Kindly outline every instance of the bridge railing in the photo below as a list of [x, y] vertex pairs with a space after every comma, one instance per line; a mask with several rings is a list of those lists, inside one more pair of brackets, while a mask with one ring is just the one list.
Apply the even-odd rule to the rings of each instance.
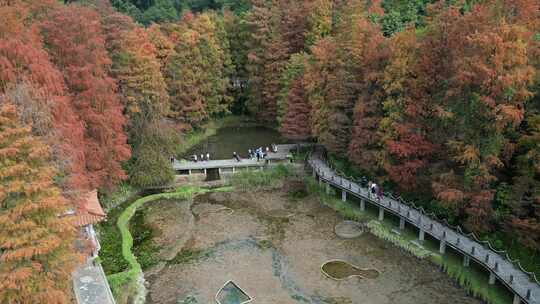
[[[432, 212], [428, 212], [422, 207], [406, 201], [400, 196], [396, 196], [390, 192], [384, 192], [384, 196], [392, 199], [395, 201], [406, 205], [432, 220], [435, 221], [452, 230], [463, 237], [470, 238], [481, 245], [487, 251], [491, 251], [517, 267], [522, 272], [529, 276], [530, 279], [540, 286], [540, 282], [534, 272], [528, 271], [524, 268], [518, 259], [512, 259], [506, 250], [497, 250], [489, 241], [480, 239], [474, 232], [466, 233], [459, 225], [451, 225], [445, 218], [441, 218]], [[353, 182], [365, 191], [368, 191], [363, 184], [368, 180], [365, 176], [359, 179], [349, 176], [333, 166], [325, 157], [321, 157], [327, 167], [329, 168], [339, 176]], [[310, 161], [309, 160], [313, 151], [306, 156], [306, 161]], [[364, 197], [373, 203], [378, 204], [368, 197]]]

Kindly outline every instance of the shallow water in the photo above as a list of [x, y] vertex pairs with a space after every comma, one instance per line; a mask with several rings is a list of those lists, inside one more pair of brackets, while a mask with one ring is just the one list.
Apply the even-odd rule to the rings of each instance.
[[326, 263], [322, 266], [322, 270], [333, 278], [338, 279], [344, 279], [348, 278], [352, 276], [359, 276], [363, 278], [373, 279], [379, 277], [379, 272], [374, 269], [361, 269], [354, 266], [346, 262], [342, 261], [331, 261]]
[[228, 282], [221, 290], [217, 296], [220, 303], [225, 304], [241, 304], [246, 302], [250, 300], [250, 297], [246, 294], [232, 282]]
[[206, 140], [200, 143], [188, 151], [185, 155], [186, 158], [194, 154], [200, 155], [203, 154], [210, 153], [211, 159], [225, 159], [232, 158], [233, 152], [237, 152], [240, 156], [245, 158], [248, 153], [248, 149], [252, 149], [260, 147], [270, 147], [272, 143], [278, 144], [286, 142], [281, 137], [279, 133], [275, 130], [263, 127], [226, 127], [218, 130], [216, 135], [210, 137]]

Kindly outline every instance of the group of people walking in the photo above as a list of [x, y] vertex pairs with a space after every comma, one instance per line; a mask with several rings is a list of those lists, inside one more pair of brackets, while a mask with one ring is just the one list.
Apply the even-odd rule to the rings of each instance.
[[266, 159], [266, 158], [270, 152], [276, 153], [277, 151], [277, 145], [273, 144], [272, 143], [271, 147], [266, 146], [264, 150], [263, 147], [261, 147], [254, 149], [248, 149], [248, 154], [250, 159], [254, 159], [256, 158], [258, 162], [262, 159]]
[[384, 194], [382, 187], [376, 184], [375, 182], [370, 181], [368, 182], [369, 196], [371, 198], [376, 198], [380, 202]]
[[[275, 153], [279, 150], [276, 144], [271, 144], [271, 146], [264, 149], [261, 147], [254, 149], [248, 149], [248, 156], [251, 160], [256, 158], [258, 162], [259, 161], [266, 158], [271, 151]], [[191, 161], [195, 162], [204, 161], [210, 161], [210, 153], [205, 154], [201, 154], [200, 155], [195, 154], [191, 156]], [[233, 157], [237, 162], [241, 162], [241, 157], [236, 153], [238, 152], [233, 152]], [[174, 163], [175, 158], [171, 157], [171, 163]]]

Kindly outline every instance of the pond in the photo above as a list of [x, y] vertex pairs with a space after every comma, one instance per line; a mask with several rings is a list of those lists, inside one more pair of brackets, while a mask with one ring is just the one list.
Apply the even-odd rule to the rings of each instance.
[[356, 277], [372, 279], [377, 278], [380, 274], [378, 270], [374, 269], [362, 269], [344, 261], [338, 260], [331, 260], [333, 261], [326, 262], [321, 268], [324, 274], [335, 280], [341, 280], [346, 279], [350, 277]]
[[270, 147], [272, 143], [279, 144], [287, 142], [280, 136], [279, 132], [273, 129], [262, 127], [252, 127], [238, 126], [236, 127], [226, 127], [218, 130], [216, 134], [203, 141], [188, 151], [184, 157], [187, 158], [194, 154], [199, 155], [209, 153], [212, 159], [227, 159], [231, 158], [234, 151], [242, 157], [246, 157], [248, 153], [248, 149], [252, 149], [260, 147]]
[[249, 303], [252, 299], [245, 292], [232, 281], [228, 281], [220, 290], [216, 296], [216, 302], [219, 304], [242, 304]]

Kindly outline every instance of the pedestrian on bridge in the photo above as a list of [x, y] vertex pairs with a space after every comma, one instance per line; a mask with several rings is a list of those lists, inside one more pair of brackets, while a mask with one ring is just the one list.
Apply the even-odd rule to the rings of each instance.
[[373, 182], [371, 185], [370, 190], [370, 198], [375, 198], [375, 197], [377, 194], [378, 185], [377, 184]]
[[198, 161], [197, 156], [195, 153], [192, 158], [194, 162], [197, 162]]
[[235, 152], [233, 152], [233, 158], [237, 160], [237, 162], [240, 162], [241, 160], [237, 153]]
[[253, 153], [251, 149], [248, 149], [248, 154], [250, 159], [254, 158], [253, 157]]
[[384, 195], [383, 190], [381, 186], [378, 186], [377, 189], [377, 200], [380, 202], [382, 200], [383, 196]]
[[206, 160], [204, 158], [204, 154], [201, 154], [200, 156], [200, 160], [202, 161]]
[[207, 153], [206, 156], [206, 160], [209, 161], [210, 161], [210, 153]]

